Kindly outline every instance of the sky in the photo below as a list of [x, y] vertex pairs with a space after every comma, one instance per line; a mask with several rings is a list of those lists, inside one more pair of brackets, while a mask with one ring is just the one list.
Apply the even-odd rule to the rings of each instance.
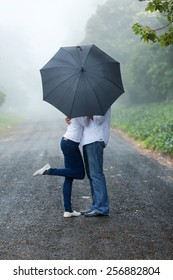
[[[85, 37], [85, 28], [87, 20], [96, 12], [97, 5], [105, 3], [105, 0], [0, 0], [0, 81], [0, 90], [7, 93], [7, 105], [13, 107], [12, 102], [13, 100], [15, 106], [20, 103], [19, 100], [23, 100], [25, 95], [28, 103], [33, 103], [33, 98], [39, 102], [41, 93], [41, 86], [39, 69], [46, 64], [49, 59], [54, 55], [61, 46], [69, 46], [78, 44]], [[11, 97], [13, 91], [14, 98]], [[32, 91], [36, 92], [33, 95]]]

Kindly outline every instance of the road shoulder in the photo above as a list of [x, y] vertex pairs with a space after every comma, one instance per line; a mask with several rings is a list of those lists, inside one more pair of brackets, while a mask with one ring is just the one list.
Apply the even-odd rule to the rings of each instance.
[[155, 150], [145, 148], [141, 143], [128, 135], [120, 129], [116, 128], [112, 128], [112, 132], [113, 131], [117, 134], [125, 139], [129, 142], [141, 153], [147, 157], [152, 158], [156, 160], [161, 164], [170, 168], [173, 169], [173, 157], [164, 154], [160, 152], [154, 151]]

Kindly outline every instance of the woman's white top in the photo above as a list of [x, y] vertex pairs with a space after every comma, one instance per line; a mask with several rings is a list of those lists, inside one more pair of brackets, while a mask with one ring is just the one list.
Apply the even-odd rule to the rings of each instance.
[[[80, 116], [79, 118], [75, 118], [71, 119], [71, 123], [68, 125], [66, 133], [65, 132], [64, 137], [75, 142], [80, 143], [80, 142], [82, 138], [84, 128], [82, 124], [79, 122]], [[83, 117], [86, 118], [86, 124], [86, 126], [89, 121], [89, 119], [87, 117]], [[88, 122], [87, 120], [88, 119]]]

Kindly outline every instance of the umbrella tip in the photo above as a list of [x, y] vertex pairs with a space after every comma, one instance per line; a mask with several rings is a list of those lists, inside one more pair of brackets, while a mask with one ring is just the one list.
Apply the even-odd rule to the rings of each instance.
[[81, 46], [77, 46], [77, 48], [78, 48], [82, 51], [83, 50]]

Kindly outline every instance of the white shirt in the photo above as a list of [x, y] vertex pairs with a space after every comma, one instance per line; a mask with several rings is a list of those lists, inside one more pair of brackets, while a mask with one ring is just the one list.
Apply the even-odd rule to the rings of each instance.
[[84, 127], [83, 135], [81, 141], [81, 146], [92, 143], [98, 141], [104, 141], [105, 145], [108, 143], [110, 134], [110, 125], [111, 111], [111, 107], [104, 116], [93, 116], [93, 120], [90, 120], [88, 124], [87, 119], [88, 118], [81, 117], [80, 116], [79, 121]]
[[[73, 118], [72, 120], [71, 118], [71, 123], [68, 125], [66, 133], [63, 135], [64, 137], [75, 142], [80, 143], [82, 136], [84, 128], [82, 124], [79, 121], [80, 118]], [[88, 122], [89, 122], [87, 117], [83, 117], [84, 119], [84, 120], [86, 127]]]

